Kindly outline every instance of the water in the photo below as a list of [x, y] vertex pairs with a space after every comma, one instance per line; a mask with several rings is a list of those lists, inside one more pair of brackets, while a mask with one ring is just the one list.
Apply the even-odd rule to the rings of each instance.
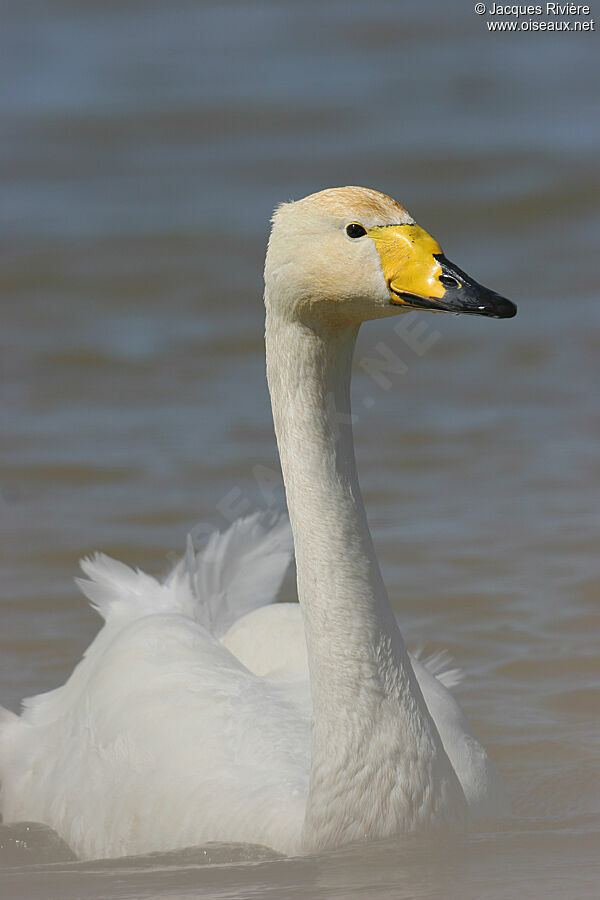
[[[278, 501], [277, 462], [264, 375], [260, 275], [270, 212], [276, 202], [331, 185], [353, 183], [381, 188], [402, 201], [459, 265], [520, 305], [517, 319], [504, 322], [415, 314], [427, 351], [385, 321], [363, 328], [355, 368], [356, 441], [363, 490], [384, 574], [409, 642], [448, 648], [468, 675], [459, 697], [510, 787], [515, 816], [508, 829], [442, 845], [409, 837], [300, 860], [271, 859], [232, 847], [101, 863], [70, 862], [41, 829], [30, 834], [26, 856], [10, 855], [0, 883], [6, 897], [330, 897], [583, 898], [597, 896], [599, 828], [600, 611], [597, 363], [600, 347], [596, 261], [598, 238], [598, 49], [596, 33], [488, 35], [469, 3], [455, 10], [432, 0], [408, 8], [387, 2], [189, 3], [80, 4], [30, 2], [13, 6], [5, 24], [6, 91], [1, 160], [4, 463], [2, 474], [3, 561], [0, 642], [0, 702], [17, 710], [22, 697], [60, 685], [99, 626], [72, 582], [79, 557], [97, 548], [156, 573], [165, 572], [193, 525], [224, 527], [235, 512]], [[360, 364], [383, 340], [405, 365], [405, 372], [378, 384]], [[283, 594], [295, 595], [291, 577]]]

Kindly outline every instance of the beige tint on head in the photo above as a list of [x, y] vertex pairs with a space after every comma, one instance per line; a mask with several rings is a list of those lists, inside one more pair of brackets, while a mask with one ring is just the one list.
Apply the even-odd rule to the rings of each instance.
[[320, 210], [329, 212], [334, 215], [346, 216], [353, 220], [360, 222], [362, 217], [370, 225], [387, 225], [412, 223], [413, 219], [405, 209], [396, 201], [387, 195], [376, 190], [355, 186], [348, 186], [336, 188], [330, 188], [310, 195], [296, 202], [297, 206], [313, 207]]

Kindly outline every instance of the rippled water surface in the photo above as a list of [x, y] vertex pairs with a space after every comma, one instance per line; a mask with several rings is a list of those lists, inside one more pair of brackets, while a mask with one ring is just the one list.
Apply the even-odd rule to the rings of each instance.
[[[384, 321], [362, 329], [354, 383], [355, 431], [362, 486], [383, 571], [409, 643], [448, 649], [467, 673], [459, 698], [507, 781], [516, 815], [505, 831], [444, 844], [407, 838], [300, 860], [281, 860], [251, 848], [221, 847], [134, 860], [78, 863], [42, 830], [0, 834], [9, 865], [0, 876], [3, 897], [317, 897], [584, 898], [597, 896], [599, 883], [600, 539], [598, 366], [600, 334], [597, 260], [600, 219], [598, 202], [599, 74], [597, 34], [488, 34], [471, 4], [356, 2], [73, 3], [16, 3], [6, 18], [3, 56], [7, 73], [1, 161], [3, 404], [3, 566], [0, 614], [0, 702], [17, 710], [22, 697], [60, 685], [100, 625], [72, 583], [79, 557], [97, 548], [156, 573], [164, 572], [196, 522], [223, 528], [235, 512], [279, 501], [276, 452], [264, 375], [260, 275], [270, 212], [276, 203], [330, 185], [354, 183], [378, 187], [399, 198], [460, 266], [520, 304], [516, 320], [495, 321], [416, 314], [410, 326], [424, 329], [419, 345]], [[382, 384], [362, 364], [382, 341], [403, 364]], [[291, 577], [283, 593], [295, 596]]]

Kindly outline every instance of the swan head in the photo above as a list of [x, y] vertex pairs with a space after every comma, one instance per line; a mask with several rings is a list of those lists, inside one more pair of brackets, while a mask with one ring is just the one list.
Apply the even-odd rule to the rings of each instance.
[[481, 285], [445, 257], [438, 242], [419, 226], [401, 205], [383, 193], [360, 187], [341, 187], [321, 191], [294, 202], [281, 204], [275, 211], [265, 266], [266, 303], [268, 308], [276, 306], [279, 314], [304, 320], [316, 315], [358, 323], [395, 314], [416, 308], [440, 312], [464, 313], [508, 319], [516, 314], [516, 305]]

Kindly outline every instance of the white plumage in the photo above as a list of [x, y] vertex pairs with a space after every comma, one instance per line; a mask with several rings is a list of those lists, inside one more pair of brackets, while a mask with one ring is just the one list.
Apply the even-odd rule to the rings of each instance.
[[[0, 771], [4, 820], [30, 819], [50, 824], [81, 857], [113, 856], [176, 848], [211, 841], [250, 841], [293, 853], [420, 828], [465, 827], [468, 812], [471, 819], [505, 814], [508, 805], [499, 777], [447, 687], [458, 680], [442, 656], [424, 663], [407, 655], [380, 576], [366, 524], [354, 466], [351, 431], [340, 427], [339, 413], [349, 415], [350, 362], [358, 325], [364, 318], [391, 314], [384, 304], [387, 288], [374, 246], [363, 245], [356, 265], [353, 247], [338, 242], [335, 229], [356, 220], [375, 227], [407, 214], [382, 195], [342, 188], [284, 208], [274, 228], [266, 266], [267, 346], [269, 384], [296, 549], [300, 605], [273, 603], [292, 554], [292, 535], [287, 517], [264, 512], [238, 521], [196, 553], [190, 541], [186, 554], [163, 582], [99, 554], [81, 563], [87, 578], [78, 583], [106, 622], [64, 687], [25, 701], [23, 716], [0, 712]], [[328, 252], [315, 262], [314, 243], [320, 237]], [[342, 311], [339, 296], [349, 298]]]

